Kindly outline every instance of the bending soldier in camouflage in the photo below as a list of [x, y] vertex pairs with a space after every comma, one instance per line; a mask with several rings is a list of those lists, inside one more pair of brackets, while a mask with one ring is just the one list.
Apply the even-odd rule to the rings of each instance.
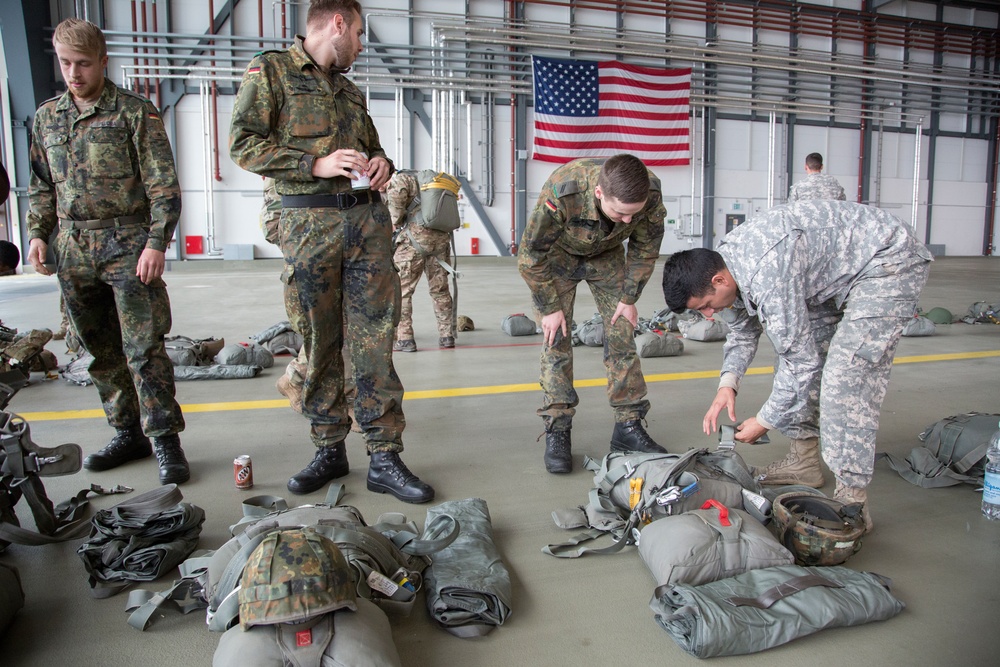
[[448, 287], [448, 272], [439, 262], [451, 265], [450, 250], [451, 233], [427, 228], [418, 223], [415, 216], [410, 215], [413, 205], [419, 203], [420, 187], [414, 172], [398, 172], [393, 175], [386, 190], [386, 198], [397, 240], [394, 256], [394, 262], [399, 272], [401, 287], [401, 305], [400, 320], [396, 330], [394, 350], [404, 352], [417, 352], [412, 323], [412, 298], [421, 275], [426, 272], [428, 285], [439, 332], [439, 347], [444, 348], [455, 348], [455, 326], [453, 300]]
[[90, 470], [106, 470], [156, 453], [161, 484], [187, 482], [190, 471], [177, 435], [185, 425], [175, 394], [173, 368], [163, 345], [171, 326], [170, 304], [162, 275], [165, 265], [165, 251], [177, 224], [182, 207], [173, 156], [160, 115], [148, 100], [118, 87], [102, 75], [108, 61], [104, 36], [93, 23], [71, 18], [58, 24], [52, 40], [69, 91], [39, 107], [32, 132], [28, 223], [30, 242], [28, 259], [40, 274], [51, 275], [45, 264], [48, 237], [59, 224], [54, 246], [58, 278], [73, 330], [94, 359], [88, 371], [98, 389], [109, 424], [117, 430], [109, 445], [86, 458], [83, 465]]
[[807, 174], [806, 178], [795, 183], [789, 190], [788, 203], [804, 200], [817, 199], [846, 201], [845, 191], [837, 179], [832, 176], [822, 173], [823, 167], [823, 156], [818, 153], [810, 153], [805, 160], [805, 170]]
[[[280, 221], [286, 303], [293, 298], [299, 307], [286, 309], [293, 327], [303, 336], [307, 367], [302, 396], [302, 414], [310, 420], [312, 440], [317, 449], [312, 462], [288, 481], [289, 492], [300, 494], [312, 492], [349, 472], [344, 440], [350, 428], [344, 389], [344, 313], [358, 388], [353, 411], [363, 431], [370, 457], [367, 485], [370, 490], [391, 494], [408, 503], [433, 500], [434, 490], [410, 471], [399, 457], [405, 423], [402, 408], [403, 387], [392, 363], [392, 335], [398, 316], [399, 281], [391, 260], [391, 221], [380, 196], [393, 171], [359, 89], [343, 76], [362, 50], [361, 37], [364, 32], [359, 3], [347, 0], [313, 0], [308, 8], [306, 37], [298, 36], [289, 50], [265, 52], [255, 57], [247, 67], [236, 99], [230, 134], [230, 155], [242, 168], [275, 179], [282, 206]], [[352, 170], [370, 177], [370, 188], [352, 189]]]
[[579, 400], [573, 385], [572, 341], [567, 324], [572, 321], [577, 286], [582, 280], [588, 283], [605, 326], [604, 360], [608, 377], [608, 397], [616, 418], [610, 448], [619, 451], [666, 452], [645, 431], [641, 422], [649, 408], [644, 380], [633, 338], [638, 316], [635, 304], [652, 273], [664, 232], [663, 220], [665, 215], [659, 181], [636, 156], [621, 154], [605, 160], [580, 159], [559, 167], [542, 187], [541, 194], [525, 230], [518, 255], [518, 267], [531, 292], [534, 306], [542, 323], [543, 337], [540, 383], [544, 392], [543, 405], [537, 412], [545, 423], [546, 445], [543, 461], [549, 473], [569, 473], [572, 469], [570, 430]]
[[706, 433], [716, 432], [718, 414], [724, 410], [736, 422], [735, 397], [765, 329], [778, 357], [771, 393], [757, 414], [737, 425], [736, 440], [751, 443], [774, 427], [793, 440], [788, 457], [754, 472], [764, 484], [802, 484], [819, 488], [824, 484], [819, 452], [836, 477], [835, 498], [845, 503], [862, 502], [868, 531], [872, 526], [866, 490], [872, 478], [880, 407], [885, 396], [893, 358], [904, 324], [912, 318], [933, 257], [901, 221], [879, 209], [851, 203], [813, 200], [773, 208], [728, 233], [717, 250], [695, 249], [673, 255], [664, 267], [663, 288], [667, 305], [677, 312], [689, 307], [707, 316], [731, 307], [734, 311], [726, 344], [719, 390], [702, 423]]

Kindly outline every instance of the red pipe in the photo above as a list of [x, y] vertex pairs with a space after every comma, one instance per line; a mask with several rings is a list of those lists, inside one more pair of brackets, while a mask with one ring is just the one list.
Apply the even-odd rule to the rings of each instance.
[[[218, 94], [217, 83], [213, 79], [211, 87], [211, 97], [213, 144], [213, 156], [214, 172], [213, 176], [216, 181], [222, 181], [220, 158], [218, 126]], [[209, 0], [208, 4], [210, 17], [209, 34], [215, 34], [215, 30], [214, 21], [215, 17], [214, 8], [214, 0]], [[213, 58], [210, 64], [213, 69], [216, 66]], [[214, 40], [211, 39], [210, 43], [214, 48]], [[211, 54], [214, 58], [214, 49], [213, 47]]]
[[[517, 205], [516, 194], [516, 118], [517, 100], [516, 95], [512, 94], [510, 99], [511, 115], [511, 164], [510, 168], [511, 200], [510, 232], [511, 254], [516, 254], [517, 250], [516, 227], [516, 209]], [[508, 21], [512, 23], [516, 13], [516, 0], [510, 0]], [[511, 69], [515, 65], [513, 56], [511, 58]], [[510, 53], [514, 52], [514, 47], [508, 47]]]
[[[159, 76], [154, 78], [155, 85], [156, 107], [161, 110], [162, 103], [161, 90], [161, 80]], [[157, 11], [156, 4], [156, 0], [151, 0], [152, 14], [152, 30], [155, 35], [158, 31]], [[157, 46], [157, 54], [160, 52]], [[155, 38], [158, 44], [158, 37]]]
[[[145, 56], [143, 63], [145, 76], [143, 80], [143, 94], [148, 100], [150, 97], [149, 72], [149, 59]], [[146, 0], [142, 0], [141, 5], [141, 30], [143, 34], [142, 41], [146, 45], [148, 39], [145, 34], [147, 31]], [[148, 48], [145, 45], [141, 51], [148, 56]]]
[[263, 16], [264, 6], [264, 0], [258, 0], [258, 32], [261, 39], [259, 43], [259, 48], [262, 49], [264, 48], [263, 35], [264, 37], [264, 20]]
[[280, 16], [281, 18], [281, 35], [283, 39], [287, 39], [287, 11], [286, 6], [283, 1], [280, 6], [281, 6]]

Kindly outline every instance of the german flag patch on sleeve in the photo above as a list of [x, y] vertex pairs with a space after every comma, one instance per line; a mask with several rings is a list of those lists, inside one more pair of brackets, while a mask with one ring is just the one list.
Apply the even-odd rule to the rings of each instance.
[[247, 69], [248, 73], [255, 74], [260, 72], [260, 66], [254, 66]]
[[550, 212], [555, 213], [558, 211], [558, 210], [555, 204], [550, 200], [546, 200], [545, 205], [546, 208], [550, 210]]

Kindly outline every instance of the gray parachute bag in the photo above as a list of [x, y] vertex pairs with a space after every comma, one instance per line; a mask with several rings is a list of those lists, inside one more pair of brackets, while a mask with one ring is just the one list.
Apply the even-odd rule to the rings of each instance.
[[[400, 659], [394, 643], [388, 618], [382, 610], [369, 600], [357, 598], [357, 611], [342, 610], [322, 615], [309, 621], [271, 626], [254, 626], [245, 631], [236, 625], [222, 635], [213, 658], [212, 667], [283, 667], [287, 665], [354, 665], [370, 667], [400, 667]], [[309, 642], [302, 639], [305, 634]]]
[[599, 314], [595, 313], [593, 317], [574, 327], [572, 332], [573, 340], [573, 345], [581, 345], [593, 347], [603, 347], [605, 335], [603, 320]]
[[214, 357], [214, 363], [224, 365], [243, 365], [258, 366], [262, 368], [271, 368], [274, 364], [274, 358], [272, 353], [260, 344], [256, 342], [225, 345]]
[[461, 226], [461, 219], [458, 203], [458, 195], [461, 185], [457, 179], [446, 173], [426, 169], [417, 173], [416, 177], [420, 187], [418, 223], [425, 228], [443, 232], [453, 232]]
[[699, 315], [696, 319], [686, 320], [680, 320], [677, 322], [679, 330], [686, 339], [703, 342], [709, 342], [725, 340], [730, 329], [728, 324], [720, 318], [710, 319], [704, 318]]
[[650, 605], [657, 622], [685, 652], [699, 658], [750, 654], [778, 646], [827, 628], [854, 626], [892, 618], [906, 606], [889, 592], [890, 580], [875, 573], [858, 572], [842, 566], [816, 567], [783, 565], [749, 571], [743, 574], [699, 586], [684, 584], [664, 585], [655, 589]]
[[642, 358], [678, 356], [683, 353], [684, 345], [681, 339], [668, 333], [659, 334], [653, 331], [646, 331], [635, 337], [635, 343], [638, 356]]
[[912, 484], [926, 488], [937, 488], [962, 484], [982, 485], [985, 472], [985, 457], [991, 436], [997, 431], [1000, 414], [972, 412], [945, 418], [927, 427], [918, 437], [925, 445], [913, 448], [907, 458], [901, 461], [888, 453], [879, 453], [876, 460], [884, 458], [895, 471]]
[[254, 335], [251, 339], [262, 345], [274, 355], [285, 354], [297, 355], [303, 343], [301, 335], [294, 331], [289, 321], [285, 320], [274, 325]]
[[[503, 623], [511, 612], [512, 590], [510, 576], [495, 545], [490, 514], [485, 499], [470, 498], [465, 500], [447, 502], [428, 509], [426, 523], [431, 526], [438, 515], [454, 517], [459, 523], [460, 531], [455, 541], [436, 555], [425, 574], [425, 588], [428, 611], [435, 622], [446, 631], [463, 638], [484, 636]], [[425, 533], [425, 539], [432, 536]]]
[[501, 322], [501, 328], [503, 332], [510, 336], [522, 336], [535, 335], [537, 331], [535, 322], [522, 313], [517, 313], [506, 316]]
[[936, 330], [936, 326], [934, 322], [926, 316], [920, 315], [916, 315], [904, 325], [901, 335], [905, 337], [916, 337], [929, 336], [934, 334]]

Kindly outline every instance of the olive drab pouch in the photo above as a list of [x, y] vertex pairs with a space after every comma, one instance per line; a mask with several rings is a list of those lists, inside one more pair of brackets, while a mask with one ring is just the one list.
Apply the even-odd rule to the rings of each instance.
[[926, 488], [936, 488], [961, 484], [982, 485], [985, 471], [985, 458], [991, 436], [997, 431], [1000, 414], [971, 413], [949, 416], [927, 427], [918, 437], [924, 444], [911, 450], [910, 454], [903, 460], [887, 453], [877, 453], [876, 460], [884, 458], [895, 471], [912, 484]]

